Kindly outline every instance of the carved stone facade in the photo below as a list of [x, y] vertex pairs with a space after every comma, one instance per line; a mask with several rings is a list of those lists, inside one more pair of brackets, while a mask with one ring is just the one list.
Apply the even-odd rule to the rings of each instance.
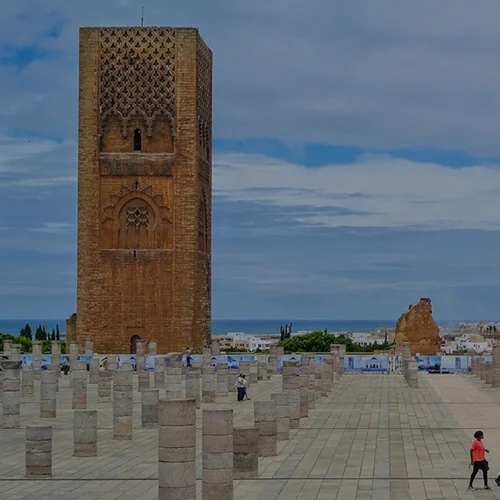
[[81, 344], [87, 338], [93, 339], [96, 352], [127, 353], [133, 348], [133, 338], [158, 341], [158, 353], [183, 350], [187, 347], [200, 352], [210, 335], [211, 299], [211, 201], [212, 53], [194, 28], [82, 28], [80, 34], [79, 182], [78, 189], [78, 279], [76, 335]]

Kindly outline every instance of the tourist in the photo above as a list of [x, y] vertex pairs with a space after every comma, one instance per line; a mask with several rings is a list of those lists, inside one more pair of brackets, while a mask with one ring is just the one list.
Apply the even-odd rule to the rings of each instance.
[[65, 356], [63, 364], [63, 371], [64, 375], [67, 375], [69, 371], [70, 366], [69, 365], [67, 358]]
[[191, 352], [189, 348], [190, 347], [187, 347], [185, 352], [186, 360], [186, 365], [187, 367], [191, 367], [192, 366], [191, 363], [192, 358], [191, 356]]
[[237, 401], [242, 401], [246, 398], [247, 400], [251, 400], [248, 396], [247, 391], [248, 384], [246, 380], [246, 376], [245, 375], [240, 373], [239, 377], [238, 377], [236, 385], [238, 393]]
[[478, 430], [474, 434], [475, 439], [471, 445], [470, 456], [470, 464], [473, 468], [468, 488], [470, 490], [474, 490], [473, 483], [476, 476], [480, 469], [483, 471], [484, 489], [491, 490], [491, 489], [488, 485], [488, 477], [487, 473], [489, 469], [488, 461], [486, 460], [485, 453], [489, 453], [489, 449], [486, 449], [482, 441], [484, 437], [483, 431]]

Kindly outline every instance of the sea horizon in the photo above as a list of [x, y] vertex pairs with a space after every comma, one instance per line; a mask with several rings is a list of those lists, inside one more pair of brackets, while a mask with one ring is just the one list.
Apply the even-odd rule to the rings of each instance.
[[[360, 320], [346, 319], [342, 320], [328, 319], [287, 319], [218, 319], [212, 321], [212, 334], [217, 335], [236, 333], [271, 335], [280, 333], [280, 327], [292, 323], [292, 332], [326, 330], [331, 333], [340, 332], [368, 332], [377, 329], [395, 328], [397, 320]], [[47, 333], [58, 326], [61, 333], [65, 333], [66, 323], [64, 319], [18, 319], [0, 320], [0, 333], [17, 335], [27, 322], [34, 331], [38, 325], [45, 326]], [[472, 322], [481, 320], [440, 320], [436, 319], [436, 323], [443, 328], [455, 328], [462, 322]]]

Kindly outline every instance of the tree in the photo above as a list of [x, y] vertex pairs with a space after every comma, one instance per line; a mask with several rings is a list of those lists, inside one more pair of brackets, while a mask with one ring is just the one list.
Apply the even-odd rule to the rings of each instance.
[[60, 333], [59, 328], [57, 323], [56, 326], [56, 340], [59, 341], [60, 341]]
[[50, 336], [50, 340], [52, 341], [55, 341], [56, 339], [56, 334], [54, 329], [53, 328]]
[[286, 338], [278, 344], [284, 348], [286, 352], [330, 352], [330, 344], [345, 344], [347, 352], [372, 352], [375, 350], [386, 350], [390, 347], [387, 343], [362, 345], [352, 342], [352, 340], [342, 335], [337, 336], [320, 331], [316, 331], [311, 333], [288, 338]]
[[38, 341], [42, 341], [43, 339], [43, 331], [41, 325], [38, 325], [36, 329], [35, 336], [35, 340]]
[[29, 324], [28, 323], [24, 326], [26, 327], [21, 328], [20, 331], [19, 336], [27, 339], [32, 340], [32, 334], [31, 329]]
[[44, 325], [42, 328], [42, 340], [46, 340], [48, 339], [47, 334], [45, 327]]

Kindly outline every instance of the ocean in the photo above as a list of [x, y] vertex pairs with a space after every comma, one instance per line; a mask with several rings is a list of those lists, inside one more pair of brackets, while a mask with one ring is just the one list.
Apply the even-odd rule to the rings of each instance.
[[[340, 332], [353, 331], [357, 332], [366, 331], [371, 331], [377, 328], [394, 328], [397, 320], [291, 320], [277, 320], [212, 320], [212, 334], [224, 334], [238, 332], [263, 335], [280, 333], [280, 326], [284, 326], [288, 323], [292, 323], [292, 330], [295, 332], [307, 330], [317, 330], [324, 331], [325, 327], [329, 332]], [[0, 320], [0, 333], [18, 334], [20, 329], [29, 323], [33, 332], [39, 324], [45, 327], [48, 333], [58, 325], [61, 332], [65, 332], [65, 320], [60, 319], [46, 320], [35, 319], [31, 320], [21, 319], [23, 320]], [[438, 325], [445, 327], [453, 326], [447, 321], [439, 321]]]

